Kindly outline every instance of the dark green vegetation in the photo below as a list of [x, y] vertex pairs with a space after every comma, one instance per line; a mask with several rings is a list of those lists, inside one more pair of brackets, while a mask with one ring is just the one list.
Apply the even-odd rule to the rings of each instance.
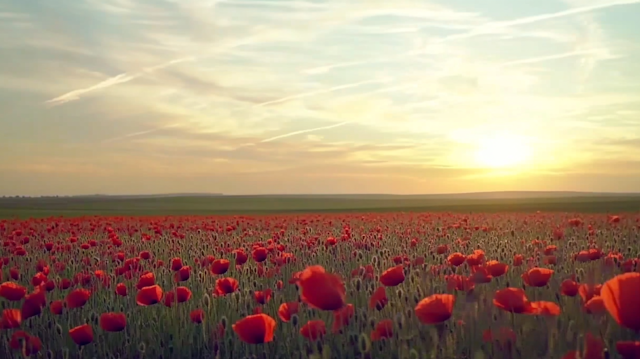
[[357, 195], [225, 196], [144, 197], [91, 196], [81, 197], [39, 198], [0, 198], [0, 218], [101, 215], [196, 215], [300, 213], [430, 211], [471, 212], [579, 212], [604, 213], [640, 212], [640, 194], [566, 194], [539, 193], [540, 197], [534, 197], [532, 192], [526, 192], [525, 195], [516, 196], [511, 193], [500, 196], [484, 194], [452, 195], [422, 195], [410, 196], [388, 195]]

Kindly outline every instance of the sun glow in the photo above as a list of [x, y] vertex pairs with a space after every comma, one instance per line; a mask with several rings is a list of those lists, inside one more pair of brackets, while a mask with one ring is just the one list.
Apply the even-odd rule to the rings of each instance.
[[513, 167], [524, 163], [531, 157], [531, 149], [524, 139], [508, 135], [498, 135], [483, 139], [478, 143], [478, 147], [475, 153], [476, 162], [483, 167], [498, 168]]

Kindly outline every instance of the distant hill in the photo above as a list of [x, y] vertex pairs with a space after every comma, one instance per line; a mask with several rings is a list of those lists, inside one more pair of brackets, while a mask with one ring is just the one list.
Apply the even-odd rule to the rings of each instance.
[[302, 198], [331, 198], [354, 199], [374, 199], [379, 200], [390, 199], [480, 199], [516, 199], [539, 198], [563, 198], [586, 197], [640, 197], [640, 193], [591, 192], [563, 191], [500, 191], [498, 192], [481, 192], [459, 193], [431, 194], [400, 195], [396, 194], [278, 194], [256, 195], [232, 195], [236, 197]]
[[270, 214], [281, 213], [396, 212], [411, 211], [415, 212], [454, 211], [469, 213], [488, 212], [533, 212], [538, 211], [608, 213], [640, 213], [640, 193], [609, 193], [522, 191], [501, 192], [417, 195], [362, 194], [288, 195], [232, 195], [192, 193], [141, 195], [107, 195], [52, 197], [12, 197], [0, 198], [0, 218], [99, 215], [231, 215]]
[[[262, 194], [228, 195], [220, 193], [176, 193], [154, 194], [132, 194], [110, 195], [106, 194], [34, 197], [20, 196], [20, 198], [47, 198], [94, 199], [98, 200], [117, 199], [174, 198], [204, 198], [213, 197], [256, 198], [295, 198], [302, 199], [306, 198], [313, 199], [348, 199], [371, 200], [421, 200], [449, 200], [479, 200], [512, 199], [556, 198], [599, 197], [640, 197], [640, 193], [593, 192], [563, 191], [498, 191], [494, 192], [480, 192], [458, 193], [402, 195], [396, 194]], [[16, 198], [14, 195], [6, 198]]]
[[112, 198], [126, 198], [130, 199], [141, 198], [162, 198], [185, 197], [213, 197], [224, 196], [220, 193], [166, 193], [168, 194], [163, 194], [129, 195], [108, 195], [104, 194], [86, 195], [82, 195], [68, 196], [74, 198], [105, 198], [103, 197]]

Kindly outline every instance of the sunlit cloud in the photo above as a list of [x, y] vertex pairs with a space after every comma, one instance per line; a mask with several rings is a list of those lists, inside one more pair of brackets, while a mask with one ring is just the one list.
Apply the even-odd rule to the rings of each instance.
[[640, 191], [636, 153], [640, 147], [638, 66], [640, 35], [634, 14], [640, 11], [640, 0], [549, 0], [531, 5], [504, 0], [492, 2], [428, 0], [367, 1], [249, 0], [83, 0], [58, 2], [3, 1], [0, 8], [0, 166], [3, 176], [0, 195], [152, 192], [299, 193], [385, 192], [389, 193], [468, 192], [488, 190], [559, 190]]
[[276, 140], [293, 136], [301, 134], [325, 130], [336, 128], [347, 124], [350, 122], [341, 122], [336, 124], [327, 126], [320, 127], [292, 132], [277, 136], [265, 139], [261, 141], [262, 143], [267, 142], [275, 141]]
[[186, 57], [188, 58], [175, 59], [162, 64], [146, 68], [141, 72], [133, 74], [128, 74], [126, 73], [120, 74], [105, 80], [93, 86], [86, 88], [74, 90], [52, 99], [45, 101], [45, 104], [52, 105], [58, 105], [77, 100], [83, 95], [90, 92], [107, 88], [116, 85], [128, 82], [146, 74], [151, 74], [156, 71], [177, 64], [187, 61], [193, 61], [194, 57]]

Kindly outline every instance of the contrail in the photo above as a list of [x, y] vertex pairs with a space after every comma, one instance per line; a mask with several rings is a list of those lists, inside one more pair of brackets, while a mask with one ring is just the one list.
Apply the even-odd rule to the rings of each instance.
[[347, 124], [351, 122], [350, 121], [346, 121], [344, 122], [343, 122], [332, 125], [321, 127], [310, 129], [297, 131], [277, 136], [260, 141], [262, 143], [269, 142], [280, 139], [297, 135], [312, 132], [323, 130], [330, 129], [342, 126]]
[[499, 27], [506, 27], [518, 25], [527, 24], [552, 19], [573, 15], [611, 7], [640, 3], [640, 0], [620, 0], [611, 2], [574, 8], [554, 13], [545, 14], [527, 17], [508, 21], [503, 21], [486, 25], [490, 28]]
[[553, 60], [566, 58], [578, 56], [583, 55], [589, 55], [599, 53], [607, 49], [602, 49], [594, 48], [596, 49], [583, 50], [575, 51], [564, 53], [539, 57], [517, 60], [501, 63], [497, 67], [501, 68], [524, 64], [543, 62]]
[[104, 143], [109, 143], [128, 138], [140, 136], [159, 131], [164, 129], [176, 127], [180, 125], [181, 124], [175, 123], [177, 124], [173, 124], [149, 130], [132, 133], [113, 138], [107, 139], [101, 142]]
[[[487, 23], [467, 32], [447, 36], [433, 42], [441, 43], [453, 40], [470, 38], [486, 34], [486, 30], [492, 30], [527, 24], [579, 14], [607, 8], [640, 3], [640, 0], [618, 0], [618, 1], [574, 8], [558, 12], [532, 16], [508, 21], [499, 21]], [[307, 74], [317, 74], [324, 73], [336, 68], [342, 68], [368, 64], [378, 62], [385, 62], [397, 59], [424, 54], [428, 50], [414, 50], [396, 56], [359, 61], [353, 61], [316, 67], [303, 70], [302, 73]]]
[[290, 100], [303, 98], [321, 94], [333, 92], [338, 90], [356, 87], [372, 83], [388, 82], [390, 79], [379, 79], [375, 80], [371, 80], [363, 81], [355, 83], [342, 85], [333, 87], [300, 94], [294, 95], [289, 96], [278, 99], [265, 102], [256, 105], [253, 107], [262, 107], [267, 106], [273, 104], [285, 102]]
[[106, 88], [119, 84], [125, 83], [137, 78], [145, 74], [149, 74], [153, 72], [182, 62], [194, 60], [194, 57], [184, 57], [186, 58], [175, 59], [171, 61], [148, 68], [143, 69], [143, 71], [133, 74], [123, 73], [110, 78], [90, 87], [86, 88], [73, 90], [58, 97], [45, 101], [45, 104], [52, 106], [60, 105], [69, 102], [77, 100], [83, 95], [87, 93]]
[[140, 75], [138, 74], [134, 75], [130, 75], [126, 73], [123, 73], [105, 80], [97, 84], [87, 88], [79, 89], [74, 90], [67, 93], [56, 98], [45, 101], [45, 104], [51, 105], [53, 106], [63, 104], [72, 101], [78, 100], [80, 96], [86, 93], [101, 89], [107, 88], [111, 86], [130, 81], [134, 79]]

